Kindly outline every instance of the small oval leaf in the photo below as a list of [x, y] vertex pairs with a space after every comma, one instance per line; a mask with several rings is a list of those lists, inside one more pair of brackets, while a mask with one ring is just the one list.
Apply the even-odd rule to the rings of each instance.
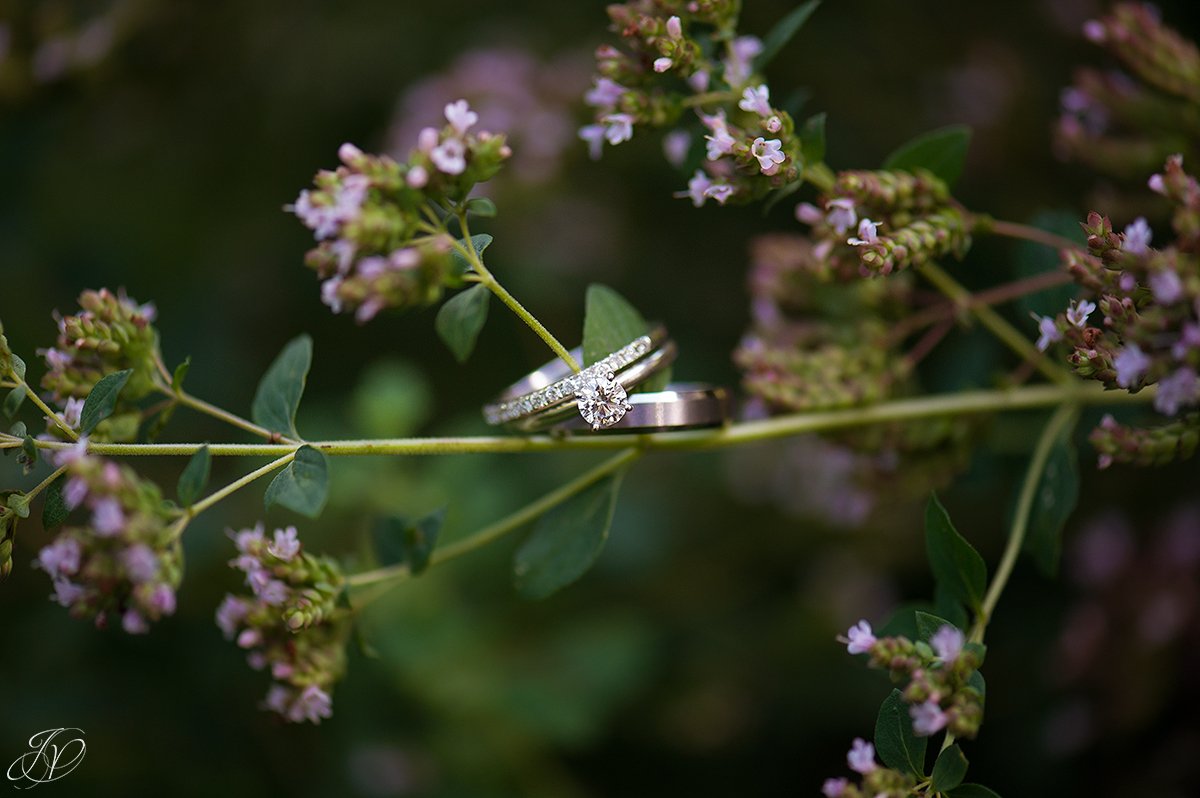
[[927, 554], [936, 582], [961, 602], [976, 611], [980, 608], [987, 584], [987, 570], [985, 562], [972, 545], [956, 531], [945, 509], [935, 495], [931, 495], [926, 510], [926, 542]]
[[380, 519], [372, 529], [372, 538], [379, 565], [386, 566], [405, 563], [412, 574], [419, 574], [427, 568], [445, 518], [446, 508], [442, 507], [415, 521], [395, 516]]
[[1072, 440], [1074, 425], [1068, 424], [1059, 440], [1055, 442], [1043, 469], [1035, 492], [1023, 548], [1029, 553], [1045, 576], [1053, 578], [1058, 570], [1062, 546], [1062, 532], [1078, 501], [1080, 485], [1077, 451]]
[[291, 340], [283, 349], [260, 380], [252, 405], [252, 419], [258, 424], [272, 431], [295, 438], [299, 437], [295, 425], [295, 417], [304, 389], [312, 358], [312, 338], [305, 333]]
[[49, 530], [60, 526], [65, 520], [70, 511], [63, 498], [62, 492], [66, 476], [60, 476], [52, 482], [45, 490], [45, 497], [42, 510], [41, 521], [44, 529]]
[[264, 498], [265, 507], [269, 509], [276, 504], [310, 518], [315, 518], [320, 515], [328, 496], [329, 479], [327, 458], [322, 452], [306, 444], [298, 449], [294, 460], [278, 473], [267, 488]]
[[478, 336], [486, 321], [491, 292], [485, 285], [477, 284], [457, 294], [442, 305], [435, 319], [435, 328], [439, 336], [450, 350], [458, 362], [466, 362], [475, 346]]
[[211, 464], [211, 458], [208, 446], [206, 443], [192, 455], [180, 476], [177, 486], [177, 496], [182, 506], [186, 507], [191, 505], [200, 497], [207, 485], [209, 480]]
[[958, 745], [952, 745], [939, 754], [931, 774], [931, 787], [934, 792], [945, 792], [959, 786], [962, 782], [968, 768], [968, 761]]
[[[587, 288], [585, 302], [585, 318], [582, 347], [584, 366], [594, 363], [650, 331], [649, 326], [642, 316], [627, 300], [614, 290], [602, 284], [592, 284]], [[638, 391], [661, 390], [670, 380], [670, 370], [666, 369], [637, 386]]]
[[80, 430], [83, 435], [89, 435], [98, 424], [108, 418], [113, 412], [120, 393], [132, 373], [132, 369], [126, 369], [105, 376], [98, 381], [86, 398], [80, 416]]
[[916, 736], [913, 731], [908, 710], [899, 690], [893, 689], [887, 698], [883, 701], [877, 719], [874, 739], [876, 750], [881, 760], [889, 767], [902, 772], [910, 773], [920, 779], [924, 774], [924, 764], [928, 738]]
[[953, 185], [962, 173], [971, 136], [971, 128], [965, 125], [951, 125], [919, 135], [897, 148], [883, 163], [885, 169], [912, 171], [917, 168], [925, 168], [941, 179], [948, 185]]
[[606, 543], [611, 525], [622, 474], [614, 474], [604, 478], [547, 512], [537, 523], [533, 531], [516, 553], [514, 561], [515, 582], [518, 593], [526, 598], [538, 599], [546, 597], [578, 579], [593, 565]]

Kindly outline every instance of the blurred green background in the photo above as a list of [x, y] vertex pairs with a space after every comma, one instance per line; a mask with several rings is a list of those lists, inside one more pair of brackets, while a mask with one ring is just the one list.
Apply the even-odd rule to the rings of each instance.
[[[282, 209], [346, 141], [380, 151], [477, 82], [472, 97], [536, 95], [539, 114], [513, 115], [515, 161], [490, 188], [500, 207], [488, 256], [497, 276], [562, 339], [577, 340], [586, 284], [605, 281], [670, 328], [682, 348], [676, 375], [736, 385], [730, 354], [747, 324], [747, 241], [764, 230], [795, 230], [789, 209], [701, 208], [670, 197], [685, 181], [663, 162], [658, 139], [643, 135], [591, 163], [572, 131], [587, 115], [566, 100], [587, 89], [591, 48], [606, 38], [603, 4], [546, 2], [240, 2], [0, 0], [0, 313], [13, 346], [27, 357], [54, 340], [53, 309], [69, 312], [80, 289], [110, 286], [156, 304], [167, 363], [192, 356], [191, 392], [246, 413], [258, 376], [287, 339], [308, 330], [317, 348], [299, 425], [308, 437], [481, 433], [477, 408], [499, 388], [547, 358], [540, 343], [497, 304], [470, 365], [455, 365], [433, 333], [433, 309], [357, 325], [320, 305], [316, 277], [301, 263], [310, 235]], [[840, 460], [815, 441], [785, 441], [730, 452], [646, 457], [625, 481], [611, 541], [595, 571], [547, 602], [527, 603], [512, 592], [508, 565], [517, 537], [406, 583], [372, 608], [363, 627], [379, 658], [353, 653], [348, 678], [335, 690], [333, 719], [316, 728], [287, 726], [255, 708], [267, 686], [212, 624], [214, 606], [238, 584], [224, 530], [261, 519], [261, 491], [249, 489], [194, 523], [185, 538], [188, 566], [177, 615], [141, 638], [93, 631], [45, 599], [49, 581], [27, 565], [47, 538], [32, 522], [20, 529], [14, 574], [0, 592], [0, 764], [8, 766], [36, 730], [73, 725], [87, 732], [88, 759], [65, 780], [42, 789], [70, 794], [461, 796], [817, 795], [823, 778], [843, 774], [850, 738], [870, 735], [887, 680], [850, 659], [832, 637], [862, 616], [881, 623], [898, 602], [928, 595], [920, 526], [924, 495], [879, 488], [865, 522], [850, 525], [834, 504]], [[1004, 795], [1191, 794], [1200, 775], [1198, 640], [1196, 467], [1098, 474], [1085, 447], [1081, 508], [1068, 527], [1067, 578], [1050, 583], [1022, 564], [989, 633], [987, 723], [968, 751], [972, 775]], [[829, 161], [834, 167], [871, 166], [909, 136], [946, 122], [969, 122], [977, 131], [959, 197], [970, 207], [1021, 221], [1049, 211], [1080, 219], [1091, 197], [1127, 192], [1052, 158], [1049, 132], [1073, 64], [1105, 60], [1076, 33], [1100, 8], [1090, 1], [979, 3], [828, 2], [768, 72], [775, 93], [807, 89], [806, 112], [828, 111]], [[447, 538], [468, 534], [589, 466], [592, 457], [522, 455], [336, 461], [333, 501], [321, 520], [298, 525], [309, 548], [359, 558], [372, 510], [417, 514], [448, 504]], [[1040, 417], [997, 419], [944, 498], [960, 530], [995, 564], [1011, 496]], [[928, 363], [927, 383], [941, 389], [986, 384], [1007, 361], [982, 335], [963, 332]], [[959, 273], [977, 287], [1017, 274], [1036, 253], [983, 241]], [[244, 440], [241, 434], [181, 410], [167, 439]], [[744, 31], [762, 34], [793, 4], [755, 0], [743, 11]], [[182, 462], [154, 459], [136, 465], [171, 487]], [[1183, 0], [1161, 4], [1167, 19], [1192, 34]], [[248, 470], [250, 462], [216, 462], [213, 483]], [[4, 485], [35, 483], [6, 461]], [[267, 525], [297, 522], [275, 509]]]

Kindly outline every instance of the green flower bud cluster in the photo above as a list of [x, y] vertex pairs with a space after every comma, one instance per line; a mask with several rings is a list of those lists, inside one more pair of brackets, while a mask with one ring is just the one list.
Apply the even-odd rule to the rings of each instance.
[[840, 798], [909, 798], [920, 793], [915, 792], [917, 788], [916, 780], [910, 775], [893, 769], [877, 766], [861, 776], [861, 784], [846, 783], [839, 785], [841, 790], [835, 794]]
[[833, 188], [814, 205], [803, 203], [797, 207], [797, 219], [811, 225], [821, 256], [833, 262], [838, 269], [847, 269], [847, 262], [855, 264], [860, 275], [887, 274], [949, 255], [961, 259], [971, 246], [970, 224], [963, 209], [953, 200], [944, 181], [924, 169], [915, 170], [847, 171], [836, 176]]
[[113, 292], [103, 288], [97, 291], [84, 291], [79, 298], [80, 312], [57, 319], [59, 333], [55, 347], [40, 351], [48, 369], [41, 382], [42, 387], [52, 392], [54, 401], [63, 403], [72, 398], [81, 399], [87, 396], [99, 380], [109, 374], [128, 369], [131, 373], [121, 392], [120, 402], [114, 416], [119, 417], [129, 412], [132, 403], [148, 395], [154, 388], [160, 358], [158, 335], [152, 324], [157, 312], [152, 304], [140, 305], [121, 291]]
[[5, 504], [0, 506], [0, 582], [4, 581], [12, 571], [13, 563], [12, 558], [15, 542], [15, 534], [18, 518], [17, 513]]
[[6, 376], [12, 371], [13, 365], [13, 354], [10, 347], [4, 332], [3, 323], [0, 321], [0, 376]]
[[1117, 3], [1108, 16], [1084, 24], [1084, 36], [1112, 52], [1127, 68], [1119, 70], [1078, 69], [1072, 85], [1061, 93], [1062, 114], [1056, 127], [1055, 146], [1061, 158], [1080, 162], [1099, 173], [1134, 180], [1159, 164], [1170, 153], [1184, 153], [1190, 158], [1200, 156], [1193, 124], [1196, 104], [1200, 97], [1200, 50], [1162, 22], [1159, 13], [1146, 3]]
[[65, 454], [68, 466], [61, 489], [61, 501], [70, 510], [85, 509], [89, 514], [87, 523], [65, 526], [55, 539], [40, 551], [35, 566], [47, 572], [53, 583], [56, 601], [69, 609], [72, 617], [93, 619], [99, 629], [108, 626], [110, 616], [115, 616], [130, 635], [148, 632], [149, 623], [175, 613], [176, 592], [183, 578], [182, 547], [169, 525], [171, 517], [156, 485], [140, 479], [132, 470], [103, 459], [80, 454], [82, 446]]
[[316, 723], [331, 714], [331, 693], [334, 684], [344, 676], [346, 666], [345, 647], [352, 625], [348, 611], [337, 604], [344, 582], [341, 570], [333, 560], [303, 552], [294, 527], [276, 530], [272, 540], [264, 536], [262, 525], [233, 534], [240, 555], [229, 564], [243, 571], [252, 596], [227, 596], [217, 612], [217, 623], [227, 637], [249, 652], [249, 663], [256, 669], [269, 668], [275, 682], [267, 693], [266, 707], [295, 723], [306, 720]]
[[1089, 434], [1089, 441], [1099, 454], [1099, 465], [1103, 468], [1115, 463], [1120, 463], [1138, 466], [1157, 466], [1193, 457], [1200, 439], [1200, 413], [1192, 412], [1166, 424], [1149, 428], [1132, 427], [1118, 423], [1111, 415], [1105, 416], [1099, 425]]
[[361, 324], [386, 308], [406, 308], [431, 304], [439, 299], [444, 288], [461, 285], [461, 273], [451, 256], [453, 241], [445, 232], [441, 219], [446, 207], [463, 203], [476, 185], [493, 177], [511, 153], [503, 135], [471, 130], [479, 117], [461, 100], [445, 107], [447, 123], [441, 130], [430, 127], [422, 130], [408, 160], [402, 163], [386, 155], [370, 155], [347, 143], [338, 150], [342, 166], [316, 174], [314, 189], [302, 191], [295, 203], [287, 207], [313, 232], [318, 244], [306, 255], [306, 262], [322, 278], [321, 300], [335, 312], [352, 311]]

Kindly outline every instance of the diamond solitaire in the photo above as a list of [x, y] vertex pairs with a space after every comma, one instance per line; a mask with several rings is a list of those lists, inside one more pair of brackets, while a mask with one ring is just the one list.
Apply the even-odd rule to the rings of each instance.
[[611, 426], [619, 422], [632, 407], [628, 399], [626, 389], [616, 380], [613, 372], [609, 371], [588, 376], [575, 393], [579, 411], [584, 420], [595, 430]]

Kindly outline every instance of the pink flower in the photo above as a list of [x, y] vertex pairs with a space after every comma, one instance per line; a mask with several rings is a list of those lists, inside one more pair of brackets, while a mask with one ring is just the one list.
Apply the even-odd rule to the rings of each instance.
[[930, 644], [937, 655], [938, 659], [947, 664], [952, 664], [961, 653], [965, 642], [964, 634], [954, 626], [948, 624], [940, 627], [929, 640]]
[[228, 593], [216, 611], [215, 617], [216, 623], [226, 639], [229, 640], [233, 638], [241, 621], [245, 618], [249, 608], [244, 601]]
[[603, 144], [605, 138], [606, 126], [598, 124], [594, 124], [585, 126], [579, 129], [578, 134], [581, 139], [588, 143], [589, 155], [592, 160], [597, 160], [601, 157]]
[[339, 294], [339, 290], [343, 282], [342, 277], [333, 277], [321, 283], [320, 295], [322, 303], [329, 307], [335, 313], [340, 313], [343, 309], [343, 302]]
[[1148, 184], [1147, 184], [1151, 191], [1165, 196], [1167, 192], [1163, 175], [1161, 174], [1153, 174], [1148, 180]]
[[861, 738], [855, 738], [852, 742], [852, 747], [847, 755], [847, 762], [850, 769], [864, 775], [871, 773], [878, 767], [875, 761], [875, 747]]
[[844, 793], [849, 784], [847, 778], [829, 778], [823, 784], [822, 789], [822, 793], [825, 798], [840, 798]]
[[1126, 252], [1137, 255], [1146, 253], [1152, 240], [1152, 230], [1143, 217], [1139, 217], [1125, 227], [1121, 247]]
[[714, 161], [719, 159], [724, 155], [732, 153], [736, 141], [726, 128], [722, 127], [721, 129], [714, 131], [713, 135], [705, 137], [708, 142], [706, 155], [709, 160]]
[[839, 236], [844, 235], [847, 230], [856, 225], [858, 221], [853, 200], [846, 198], [838, 198], [827, 201], [826, 206], [826, 215], [825, 220], [835, 231]]
[[1182, 367], [1158, 382], [1158, 387], [1154, 402], [1155, 409], [1164, 415], [1175, 415], [1182, 407], [1194, 405], [1200, 398], [1200, 381], [1195, 370], [1189, 367]]
[[1106, 34], [1105, 26], [1099, 20], [1087, 20], [1083, 25], [1082, 30], [1084, 37], [1088, 40], [1094, 43], [1099, 44], [1105, 42]]
[[94, 532], [101, 537], [110, 537], [120, 534], [126, 525], [126, 518], [119, 501], [112, 497], [105, 497], [96, 502], [93, 508], [92, 525]]
[[76, 397], [71, 397], [66, 400], [63, 410], [60, 415], [64, 423], [69, 427], [73, 429], [78, 429], [81, 421], [81, 415], [84, 404], [84, 400]]
[[144, 634], [149, 631], [149, 627], [144, 617], [134, 609], [127, 609], [122, 618], [122, 626], [125, 631], [130, 634]]
[[806, 202], [797, 203], [795, 210], [795, 216], [798, 221], [811, 225], [815, 225], [824, 221], [825, 217], [824, 213], [813, 204]]
[[748, 112], [753, 112], [764, 118], [772, 116], [772, 110], [769, 100], [769, 88], [763, 84], [756, 87], [746, 87], [738, 104], [739, 108]]
[[881, 223], [874, 222], [867, 218], [863, 218], [859, 223], [858, 228], [858, 236], [848, 238], [847, 243], [854, 246], [861, 246], [872, 245], [878, 243], [877, 227]]
[[1036, 345], [1039, 351], [1045, 351], [1053, 343], [1062, 339], [1062, 334], [1058, 329], [1054, 318], [1046, 316], [1039, 317], [1034, 314], [1030, 314], [1038, 321], [1039, 337]]
[[264, 529], [263, 525], [260, 521], [255, 527], [243, 529], [235, 532], [228, 533], [234, 542], [236, 547], [240, 552], [249, 553], [251, 549], [255, 549], [264, 539]]
[[781, 150], [782, 141], [778, 139], [767, 140], [762, 137], [758, 137], [753, 141], [750, 152], [759, 162], [761, 171], [765, 174], [770, 175], [775, 174], [778, 170], [780, 165], [786, 160], [786, 156]]
[[1155, 272], [1149, 276], [1148, 282], [1152, 293], [1157, 301], [1165, 305], [1175, 304], [1184, 298], [1184, 287], [1180, 277], [1175, 271], [1167, 268]]
[[909, 713], [912, 720], [914, 733], [919, 736], [930, 736], [946, 726], [948, 719], [936, 701], [930, 700], [922, 704], [910, 706]]
[[701, 93], [707, 91], [710, 81], [710, 74], [706, 71], [702, 70], [698, 70], [686, 79], [689, 86], [694, 92]]
[[691, 143], [691, 134], [684, 130], [674, 130], [665, 135], [663, 139], [663, 149], [666, 160], [674, 167], [679, 167], [685, 162]]
[[596, 79], [595, 86], [585, 94], [585, 103], [593, 107], [606, 108], [612, 108], [616, 106], [627, 90], [625, 87], [608, 78], [600, 77]]
[[453, 175], [462, 174], [466, 168], [466, 163], [465, 159], [466, 149], [462, 141], [452, 138], [448, 138], [430, 152], [430, 158], [438, 170], [446, 174]]
[[670, 16], [666, 23], [666, 30], [668, 35], [671, 39], [678, 40], [682, 38], [682, 31], [681, 20], [679, 16]]
[[69, 607], [82, 598], [85, 594], [85, 590], [80, 586], [64, 578], [58, 578], [53, 580], [53, 586], [55, 590], [55, 595], [51, 597], [62, 607]]
[[81, 562], [82, 550], [79, 541], [73, 538], [61, 538], [42, 548], [34, 565], [40, 568], [53, 578], [74, 574], [78, 571]]
[[607, 115], [601, 120], [607, 124], [605, 131], [605, 138], [612, 146], [631, 139], [633, 134], [633, 119], [631, 115], [622, 113]]
[[74, 463], [83, 458], [87, 455], [88, 441], [87, 436], [82, 436], [73, 444], [66, 448], [58, 450], [49, 456], [54, 465], [60, 467]]
[[1116, 382], [1120, 387], [1131, 388], [1139, 381], [1149, 368], [1151, 364], [1150, 358], [1134, 343], [1130, 343], [1121, 349], [1113, 359], [1113, 363], [1116, 373]]
[[309, 685], [296, 698], [287, 713], [287, 720], [294, 722], [299, 722], [306, 720], [318, 725], [321, 719], [332, 717], [331, 698], [327, 693], [315, 685]]
[[734, 192], [734, 188], [726, 183], [714, 183], [704, 190], [704, 196], [716, 200], [720, 205], [724, 205]]
[[782, 120], [777, 115], [772, 115], [764, 121], [764, 128], [770, 133], [777, 133], [783, 128]]
[[1185, 359], [1190, 351], [1196, 349], [1200, 348], [1200, 324], [1188, 321], [1183, 324], [1179, 340], [1172, 347], [1172, 354], [1176, 359], [1181, 360]]
[[159, 559], [153, 550], [145, 544], [139, 543], [124, 550], [121, 554], [121, 559], [128, 577], [133, 583], [143, 583], [152, 581], [157, 577], [159, 565]]
[[444, 112], [445, 117], [455, 131], [460, 136], [465, 135], [470, 128], [478, 122], [478, 114], [470, 110], [468, 103], [464, 98], [445, 105]]
[[256, 592], [259, 598], [265, 603], [271, 606], [279, 606], [287, 602], [289, 596], [289, 592], [287, 586], [282, 581], [271, 579], [262, 584]]
[[406, 185], [414, 189], [422, 189], [428, 182], [428, 171], [423, 167], [419, 165], [415, 165], [409, 169], [405, 176]]
[[753, 36], [741, 36], [728, 43], [728, 54], [724, 62], [723, 78], [732, 87], [742, 86], [752, 74], [752, 61], [763, 51], [763, 45], [761, 40]]
[[704, 205], [707, 198], [706, 191], [711, 187], [712, 183], [706, 173], [701, 170], [697, 169], [692, 177], [688, 182], [688, 187], [687, 191], [678, 193], [677, 196], [690, 198], [694, 206], [698, 208]]
[[653, 70], [657, 73], [663, 73], [669, 70], [673, 65], [673, 60], [668, 57], [659, 57], [653, 63]]
[[869, 622], [863, 619], [849, 628], [844, 638], [839, 637], [838, 641], [847, 644], [848, 653], [855, 655], [867, 652], [877, 641]]
[[174, 614], [176, 607], [176, 596], [174, 590], [168, 585], [164, 583], [158, 583], [154, 588], [149, 598], [149, 603], [152, 608], [162, 615], [170, 615]]
[[1065, 314], [1067, 322], [1078, 328], [1084, 327], [1090, 314], [1096, 310], [1096, 304], [1086, 300], [1081, 301], [1075, 300], [1071, 300], [1070, 305]]
[[258, 645], [262, 642], [262, 636], [260, 630], [249, 628], [242, 631], [237, 637], [237, 645], [244, 649], [252, 648]]
[[362, 157], [364, 152], [361, 149], [349, 142], [345, 142], [339, 147], [338, 154], [339, 159], [348, 166], [354, 161]]

